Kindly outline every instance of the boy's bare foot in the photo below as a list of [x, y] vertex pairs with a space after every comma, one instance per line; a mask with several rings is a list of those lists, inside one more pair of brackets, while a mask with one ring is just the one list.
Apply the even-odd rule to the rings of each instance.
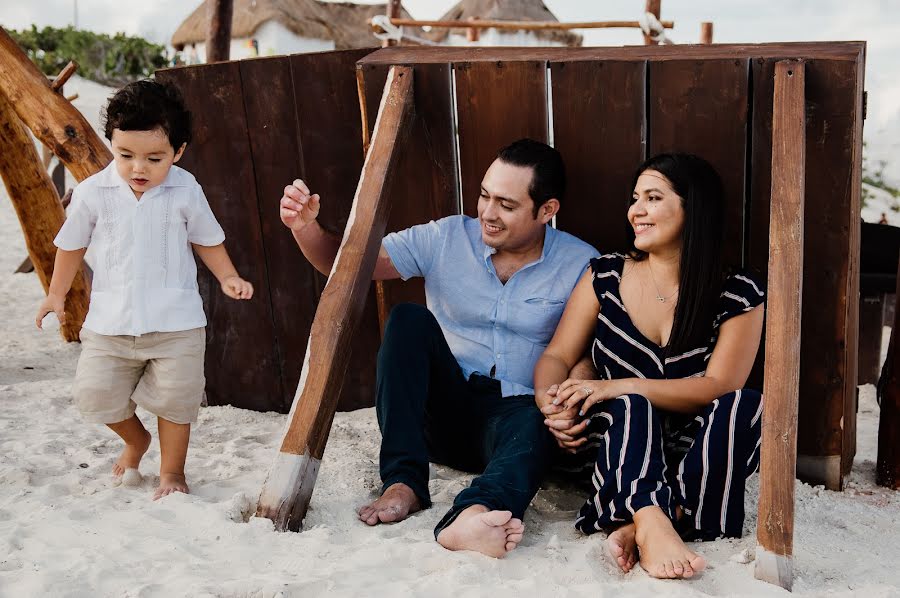
[[112, 473], [114, 477], [122, 477], [127, 469], [138, 469], [141, 460], [143, 456], [147, 451], [151, 442], [151, 434], [143, 429], [143, 435], [136, 434], [136, 440], [131, 443], [126, 443], [124, 448], [117, 461], [113, 464]]
[[688, 578], [705, 568], [706, 562], [704, 558], [688, 549], [673, 527], [669, 519], [659, 507], [649, 506], [638, 510], [634, 517], [636, 526], [635, 540], [640, 552], [640, 564], [649, 575], [659, 578]]
[[359, 507], [358, 516], [360, 520], [371, 526], [381, 523], [393, 523], [401, 521], [421, 509], [420, 501], [410, 487], [402, 483], [395, 483], [386, 489], [382, 496], [370, 504]]
[[606, 541], [606, 547], [608, 553], [624, 573], [628, 573], [638, 561], [638, 549], [635, 537], [636, 528], [634, 523], [629, 523], [618, 528], [609, 535]]
[[462, 511], [453, 522], [439, 533], [437, 540], [442, 546], [450, 550], [469, 550], [476, 551], [491, 557], [500, 558], [515, 548], [523, 538], [524, 526], [521, 520], [512, 517], [511, 511], [490, 511], [485, 506], [475, 504]]
[[152, 499], [157, 500], [174, 492], [180, 492], [188, 494], [189, 490], [184, 474], [166, 473], [160, 473], [160, 483]]

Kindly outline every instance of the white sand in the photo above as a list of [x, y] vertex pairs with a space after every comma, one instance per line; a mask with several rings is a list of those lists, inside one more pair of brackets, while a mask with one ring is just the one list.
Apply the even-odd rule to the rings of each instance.
[[[26, 252], [18, 223], [4, 188], [0, 193], [0, 463], [0, 596], [235, 596], [549, 596], [789, 596], [783, 590], [753, 579], [757, 477], [749, 482], [745, 538], [697, 545], [711, 563], [702, 577], [688, 581], [655, 581], [639, 569], [622, 576], [603, 559], [602, 536], [583, 537], [571, 527], [582, 496], [561, 488], [542, 490], [526, 517], [526, 540], [504, 560], [445, 551], [433, 541], [432, 528], [471, 476], [435, 466], [431, 486], [436, 506], [398, 525], [369, 528], [355, 519], [355, 507], [376, 496], [379, 435], [373, 409], [337, 414], [303, 533], [274, 533], [270, 522], [249, 517], [282, 432], [286, 416], [221, 407], [203, 409], [191, 443], [186, 471], [193, 495], [174, 494], [156, 502], [151, 501], [160, 455], [155, 441], [140, 468], [146, 479], [139, 488], [111, 487], [108, 474], [121, 445], [107, 429], [82, 423], [69, 395], [80, 346], [64, 343], [54, 330], [37, 331], [31, 321], [43, 293], [36, 276], [11, 274]], [[798, 483], [795, 543], [795, 596], [900, 597], [900, 494], [873, 485], [878, 411], [871, 385], [861, 392], [856, 463], [847, 492], [836, 493]], [[156, 438], [156, 421], [139, 412]]]

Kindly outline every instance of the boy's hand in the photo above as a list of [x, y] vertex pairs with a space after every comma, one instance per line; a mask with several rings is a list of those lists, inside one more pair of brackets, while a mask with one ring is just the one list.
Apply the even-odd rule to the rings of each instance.
[[317, 219], [320, 208], [320, 198], [318, 194], [311, 194], [306, 184], [301, 179], [295, 179], [292, 185], [286, 186], [280, 202], [280, 216], [283, 224], [292, 230], [296, 232]]
[[253, 288], [252, 284], [236, 275], [227, 277], [220, 285], [224, 294], [233, 299], [250, 299], [253, 294]]
[[41, 302], [35, 321], [37, 328], [42, 329], [42, 320], [51, 312], [55, 313], [60, 325], [64, 325], [66, 320], [66, 314], [64, 310], [65, 298], [55, 294], [51, 293]]

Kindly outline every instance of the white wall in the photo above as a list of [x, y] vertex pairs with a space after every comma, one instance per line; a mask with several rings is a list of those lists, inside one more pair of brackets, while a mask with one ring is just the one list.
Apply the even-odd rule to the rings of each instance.
[[[259, 47], [259, 56], [279, 55], [316, 52], [334, 50], [335, 46], [334, 41], [299, 37], [281, 24], [275, 21], [267, 21], [258, 28], [254, 35]], [[236, 38], [231, 41], [229, 59], [236, 60], [257, 56], [248, 38]], [[198, 43], [195, 48], [199, 62], [205, 62], [206, 55], [205, 48], [205, 43]], [[191, 50], [189, 45], [183, 52], [183, 57], [186, 62], [191, 63]]]
[[458, 46], [565, 46], [560, 42], [554, 42], [538, 38], [533, 32], [527, 31], [499, 31], [495, 29], [482, 29], [480, 35], [479, 42], [469, 42], [465, 35], [450, 34], [444, 43], [448, 45]]

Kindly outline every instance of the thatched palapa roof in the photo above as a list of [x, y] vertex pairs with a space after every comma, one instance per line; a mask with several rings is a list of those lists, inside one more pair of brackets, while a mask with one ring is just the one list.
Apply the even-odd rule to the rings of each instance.
[[[386, 4], [372, 4], [364, 5], [347, 2], [320, 2], [316, 0], [233, 0], [232, 38], [250, 38], [263, 23], [274, 20], [301, 37], [334, 41], [336, 49], [344, 49], [379, 46], [379, 42], [373, 35], [369, 23], [373, 16], [386, 14]], [[209, 0], [205, 0], [181, 25], [173, 35], [171, 42], [174, 47], [180, 48], [190, 44], [205, 42], [209, 25], [207, 10]], [[402, 16], [409, 18], [409, 14], [404, 11]]]
[[[473, 17], [485, 20], [533, 21], [546, 22], [558, 22], [558, 20], [541, 0], [462, 0], [442, 16], [440, 20], [459, 20], [466, 21]], [[533, 32], [538, 38], [564, 44], [568, 46], [582, 46], [582, 36], [566, 30], [538, 30]], [[436, 29], [424, 36], [433, 41], [441, 42], [446, 39], [450, 30], [444, 29]], [[452, 29], [453, 33], [466, 36], [466, 29]]]

